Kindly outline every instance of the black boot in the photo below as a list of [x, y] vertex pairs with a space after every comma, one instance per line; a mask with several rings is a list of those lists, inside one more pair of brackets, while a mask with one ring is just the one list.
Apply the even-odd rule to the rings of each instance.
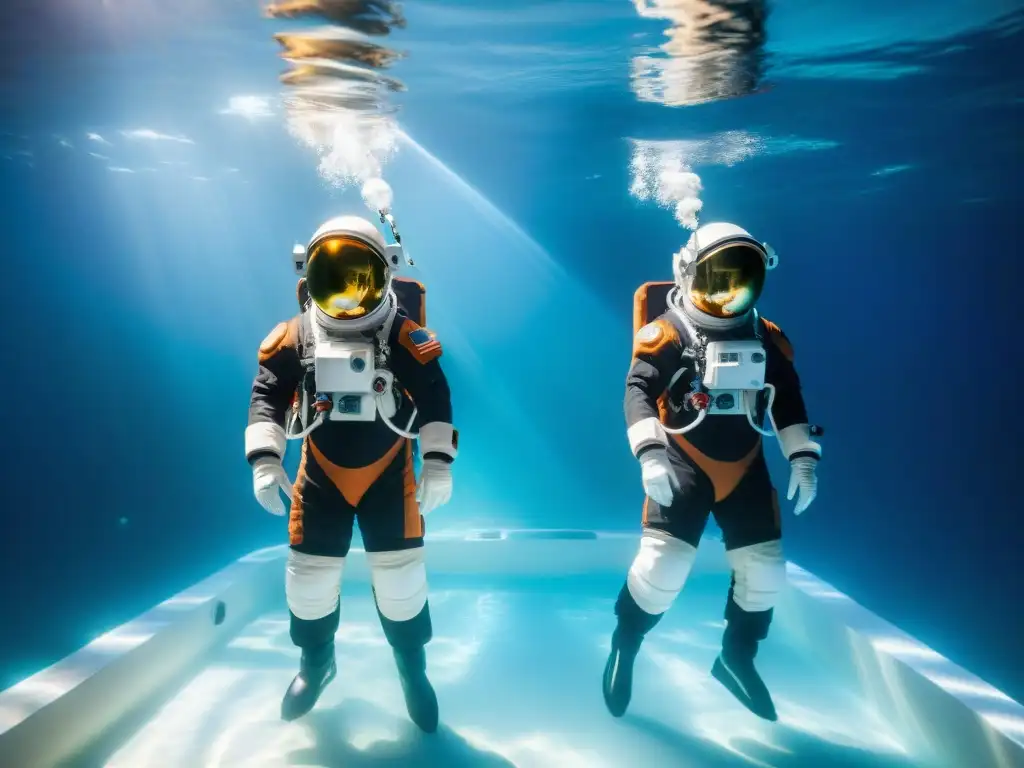
[[611, 638], [611, 651], [603, 674], [603, 695], [608, 710], [615, 717], [621, 717], [628, 707], [631, 697], [633, 673], [633, 666], [644, 636], [661, 620], [661, 614], [657, 615], [648, 614], [639, 607], [628, 591], [628, 587], [624, 585], [621, 590], [615, 606], [615, 612], [619, 620]]
[[315, 705], [323, 690], [336, 676], [334, 637], [338, 627], [339, 613], [337, 607], [332, 614], [317, 620], [302, 620], [291, 614], [291, 636], [294, 643], [302, 649], [300, 670], [291, 683], [282, 701], [281, 708], [281, 718], [287, 722], [306, 715]]
[[425, 646], [432, 638], [432, 627], [428, 605], [424, 605], [419, 614], [408, 621], [393, 621], [383, 616], [378, 609], [378, 613], [385, 636], [392, 647], [409, 716], [414, 723], [424, 732], [433, 733], [437, 730], [439, 719], [438, 699], [426, 674], [426, 661]]
[[746, 707], [757, 716], [769, 721], [774, 721], [778, 719], [775, 707], [769, 692], [753, 663], [761, 640], [766, 639], [774, 610], [755, 612], [744, 611], [735, 603], [731, 588], [725, 614], [727, 624], [723, 637], [722, 651], [712, 667], [712, 675]]

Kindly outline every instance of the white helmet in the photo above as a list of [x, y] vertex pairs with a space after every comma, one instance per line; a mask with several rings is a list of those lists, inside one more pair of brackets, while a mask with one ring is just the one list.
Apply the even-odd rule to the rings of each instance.
[[734, 224], [721, 222], [703, 225], [694, 232], [687, 243], [673, 258], [673, 273], [683, 301], [705, 316], [721, 320], [727, 320], [744, 316], [754, 307], [763, 289], [766, 273], [778, 265], [777, 253], [768, 244], [758, 242], [744, 229]]
[[307, 245], [307, 255], [318, 241], [331, 236], [345, 237], [352, 236], [362, 239], [376, 248], [382, 258], [386, 248], [386, 243], [380, 231], [369, 221], [362, 217], [350, 215], [331, 218], [325, 222], [315, 231]]
[[295, 247], [295, 268], [305, 275], [305, 283], [317, 323], [330, 331], [365, 331], [383, 324], [394, 305], [391, 287], [393, 274], [400, 264], [401, 246], [387, 246], [383, 236], [369, 220], [355, 216], [343, 216], [330, 219], [317, 228], [307, 245]]

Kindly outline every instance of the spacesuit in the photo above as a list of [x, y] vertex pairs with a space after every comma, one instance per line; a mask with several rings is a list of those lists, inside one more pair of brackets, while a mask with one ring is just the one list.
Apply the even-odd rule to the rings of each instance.
[[[340, 583], [356, 520], [359, 525], [371, 573], [373, 593], [383, 631], [393, 650], [410, 718], [425, 732], [437, 730], [438, 701], [426, 674], [425, 646], [432, 636], [423, 553], [424, 515], [451, 499], [451, 465], [457, 454], [458, 435], [453, 426], [449, 387], [439, 362], [441, 343], [400, 308], [392, 278], [402, 257], [401, 245], [388, 245], [373, 223], [359, 217], [341, 217], [322, 224], [306, 247], [295, 246], [295, 268], [306, 280], [299, 286], [304, 312], [275, 327], [260, 345], [245, 437], [245, 454], [252, 467], [256, 499], [269, 513], [285, 515], [281, 492], [291, 498], [285, 586], [292, 642], [301, 649], [300, 669], [282, 700], [282, 718], [289, 721], [308, 713], [336, 672], [334, 637], [339, 625]], [[287, 438], [302, 439], [301, 459], [294, 484], [290, 483], [282, 464]], [[413, 464], [413, 438], [417, 438], [423, 466], [418, 487]]]
[[[633, 357], [626, 384], [625, 410], [630, 448], [640, 464], [645, 495], [640, 546], [615, 605], [617, 620], [603, 682], [604, 701], [614, 717], [624, 714], [631, 696], [633, 665], [643, 639], [673, 603], [689, 575], [710, 512], [722, 531], [732, 578], [725, 609], [726, 628], [712, 673], [745, 707], [766, 720], [778, 719], [772, 699], [753, 662], [760, 642], [766, 638], [778, 598], [786, 580], [778, 501], [763, 453], [762, 436], [774, 435], [791, 466], [788, 499], [798, 495], [795, 514], [803, 513], [816, 496], [820, 428], [809, 424], [789, 338], [774, 324], [760, 317], [755, 308], [768, 271], [777, 265], [776, 253], [734, 224], [716, 223], [699, 227], [673, 261], [674, 283], [649, 283], [637, 291]], [[663, 303], [652, 309], [660, 290]]]

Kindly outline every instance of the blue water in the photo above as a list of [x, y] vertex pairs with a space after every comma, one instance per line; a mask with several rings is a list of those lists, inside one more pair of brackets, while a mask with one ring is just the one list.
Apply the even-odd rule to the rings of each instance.
[[[407, 139], [387, 168], [403, 232], [428, 287], [430, 324], [444, 343], [462, 441], [453, 502], [430, 518], [430, 529], [505, 526], [636, 529], [642, 493], [621, 418], [622, 384], [630, 353], [632, 294], [638, 283], [670, 277], [670, 258], [685, 236], [668, 211], [630, 198], [630, 139], [701, 141], [704, 218], [734, 220], [774, 245], [782, 256], [761, 308], [793, 338], [812, 418], [827, 428], [819, 499], [803, 517], [784, 520], [790, 557], [1018, 700], [1024, 697], [1024, 668], [1019, 663], [1022, 532], [1015, 376], [1021, 278], [1019, 259], [1024, 89], [1022, 5], [1011, 0], [775, 3], [768, 25], [768, 90], [746, 97], [680, 108], [638, 100], [630, 81], [630, 58], [661, 41], [664, 20], [640, 18], [630, 2], [494, 2], [406, 3], [407, 27], [392, 37], [410, 56], [394, 68], [409, 90], [396, 97]], [[250, 549], [282, 541], [281, 523], [255, 505], [241, 443], [257, 345], [274, 324], [295, 311], [289, 249], [329, 215], [362, 208], [356, 193], [331, 190], [317, 175], [315, 155], [288, 136], [279, 113], [249, 119], [223, 112], [234, 95], [279, 95], [276, 24], [260, 17], [256, 2], [52, 2], [4, 4], [0, 42], [2, 224], [3, 400], [9, 406], [2, 467], [0, 683], [14, 682]], [[786, 469], [769, 451], [779, 485]]]

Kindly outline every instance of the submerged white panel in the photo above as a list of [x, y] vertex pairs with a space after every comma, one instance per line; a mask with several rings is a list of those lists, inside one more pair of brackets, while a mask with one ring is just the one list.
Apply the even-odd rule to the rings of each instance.
[[809, 645], [837, 671], [851, 679], [851, 688], [888, 722], [894, 725], [916, 749], [931, 748], [951, 766], [1004, 768], [1024, 766], [1024, 708], [1004, 694], [911, 637], [792, 562], [788, 566], [789, 589], [785, 603], [779, 609], [779, 618], [800, 641]]
[[0, 766], [43, 768], [61, 763], [132, 717], [158, 694], [168, 692], [197, 672], [208, 653], [232, 636], [268, 607], [268, 597], [277, 578], [277, 552], [257, 551], [127, 623], [99, 637], [74, 654], [0, 693]]

